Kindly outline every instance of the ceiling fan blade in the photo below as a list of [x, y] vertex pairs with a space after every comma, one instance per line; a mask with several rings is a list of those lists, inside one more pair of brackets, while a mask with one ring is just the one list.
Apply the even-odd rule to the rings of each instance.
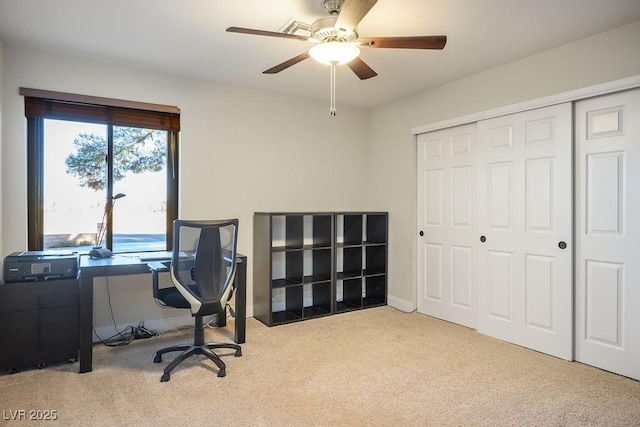
[[310, 37], [292, 34], [251, 29], [238, 27], [230, 27], [225, 30], [228, 32], [256, 35], [274, 37], [290, 39], [298, 40], [303, 41], [309, 41]]
[[377, 2], [377, 0], [346, 0], [342, 6], [336, 22], [334, 28], [341, 30], [344, 30], [348, 33], [354, 31], [357, 26], [364, 17], [372, 8]]
[[277, 65], [267, 70], [263, 71], [263, 74], [275, 74], [300, 62], [308, 58], [310, 53], [306, 52]]
[[394, 37], [368, 37], [360, 38], [356, 41], [361, 47], [380, 48], [392, 48], [415, 49], [435, 49], [440, 50], [445, 47], [447, 40], [447, 35], [438, 35], [436, 36]]
[[347, 63], [347, 66], [362, 80], [368, 79], [377, 76], [377, 73], [366, 64], [363, 60], [357, 57], [351, 61]]

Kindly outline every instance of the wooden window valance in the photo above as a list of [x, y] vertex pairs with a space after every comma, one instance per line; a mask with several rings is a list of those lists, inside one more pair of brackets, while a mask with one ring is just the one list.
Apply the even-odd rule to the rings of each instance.
[[20, 95], [25, 96], [25, 117], [30, 118], [40, 118], [81, 121], [96, 123], [174, 131], [180, 131], [180, 111], [178, 107], [165, 105], [122, 100], [26, 88], [20, 88]]

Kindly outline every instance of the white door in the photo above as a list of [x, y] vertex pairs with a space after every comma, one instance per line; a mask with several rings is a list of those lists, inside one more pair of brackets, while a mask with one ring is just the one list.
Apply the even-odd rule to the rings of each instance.
[[572, 227], [572, 106], [567, 103], [478, 122], [478, 223], [480, 234], [475, 237], [478, 241], [478, 332], [568, 360], [572, 360], [573, 322]]
[[477, 319], [475, 273], [475, 248], [476, 244], [475, 221], [475, 190], [476, 158], [475, 124], [471, 124], [418, 135], [417, 139], [418, 207], [418, 294], [417, 303], [419, 312], [459, 324], [475, 328]]
[[635, 90], [582, 101], [576, 103], [576, 128], [578, 181], [576, 199], [577, 218], [576, 231], [577, 246], [576, 271], [576, 360], [640, 380], [640, 90]]

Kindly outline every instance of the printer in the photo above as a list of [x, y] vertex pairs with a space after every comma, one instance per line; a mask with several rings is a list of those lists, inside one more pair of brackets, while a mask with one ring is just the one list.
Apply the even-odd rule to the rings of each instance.
[[5, 257], [4, 262], [4, 282], [41, 281], [59, 279], [77, 278], [78, 274], [78, 256], [77, 252], [58, 252], [36, 251], [27, 251], [23, 252], [14, 252]]

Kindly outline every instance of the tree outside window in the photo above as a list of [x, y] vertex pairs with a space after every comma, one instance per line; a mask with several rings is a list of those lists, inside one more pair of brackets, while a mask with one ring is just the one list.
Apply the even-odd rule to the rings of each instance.
[[[104, 221], [108, 183], [113, 182], [113, 194], [121, 193], [127, 195], [114, 204], [111, 216], [113, 222], [112, 245], [114, 251], [122, 252], [154, 250], [164, 250], [166, 246], [165, 226], [166, 222], [166, 193], [167, 131], [46, 119], [44, 126], [44, 249], [73, 248], [83, 252], [98, 244], [96, 235], [108, 225]], [[108, 141], [113, 140], [113, 163], [109, 168]]]

